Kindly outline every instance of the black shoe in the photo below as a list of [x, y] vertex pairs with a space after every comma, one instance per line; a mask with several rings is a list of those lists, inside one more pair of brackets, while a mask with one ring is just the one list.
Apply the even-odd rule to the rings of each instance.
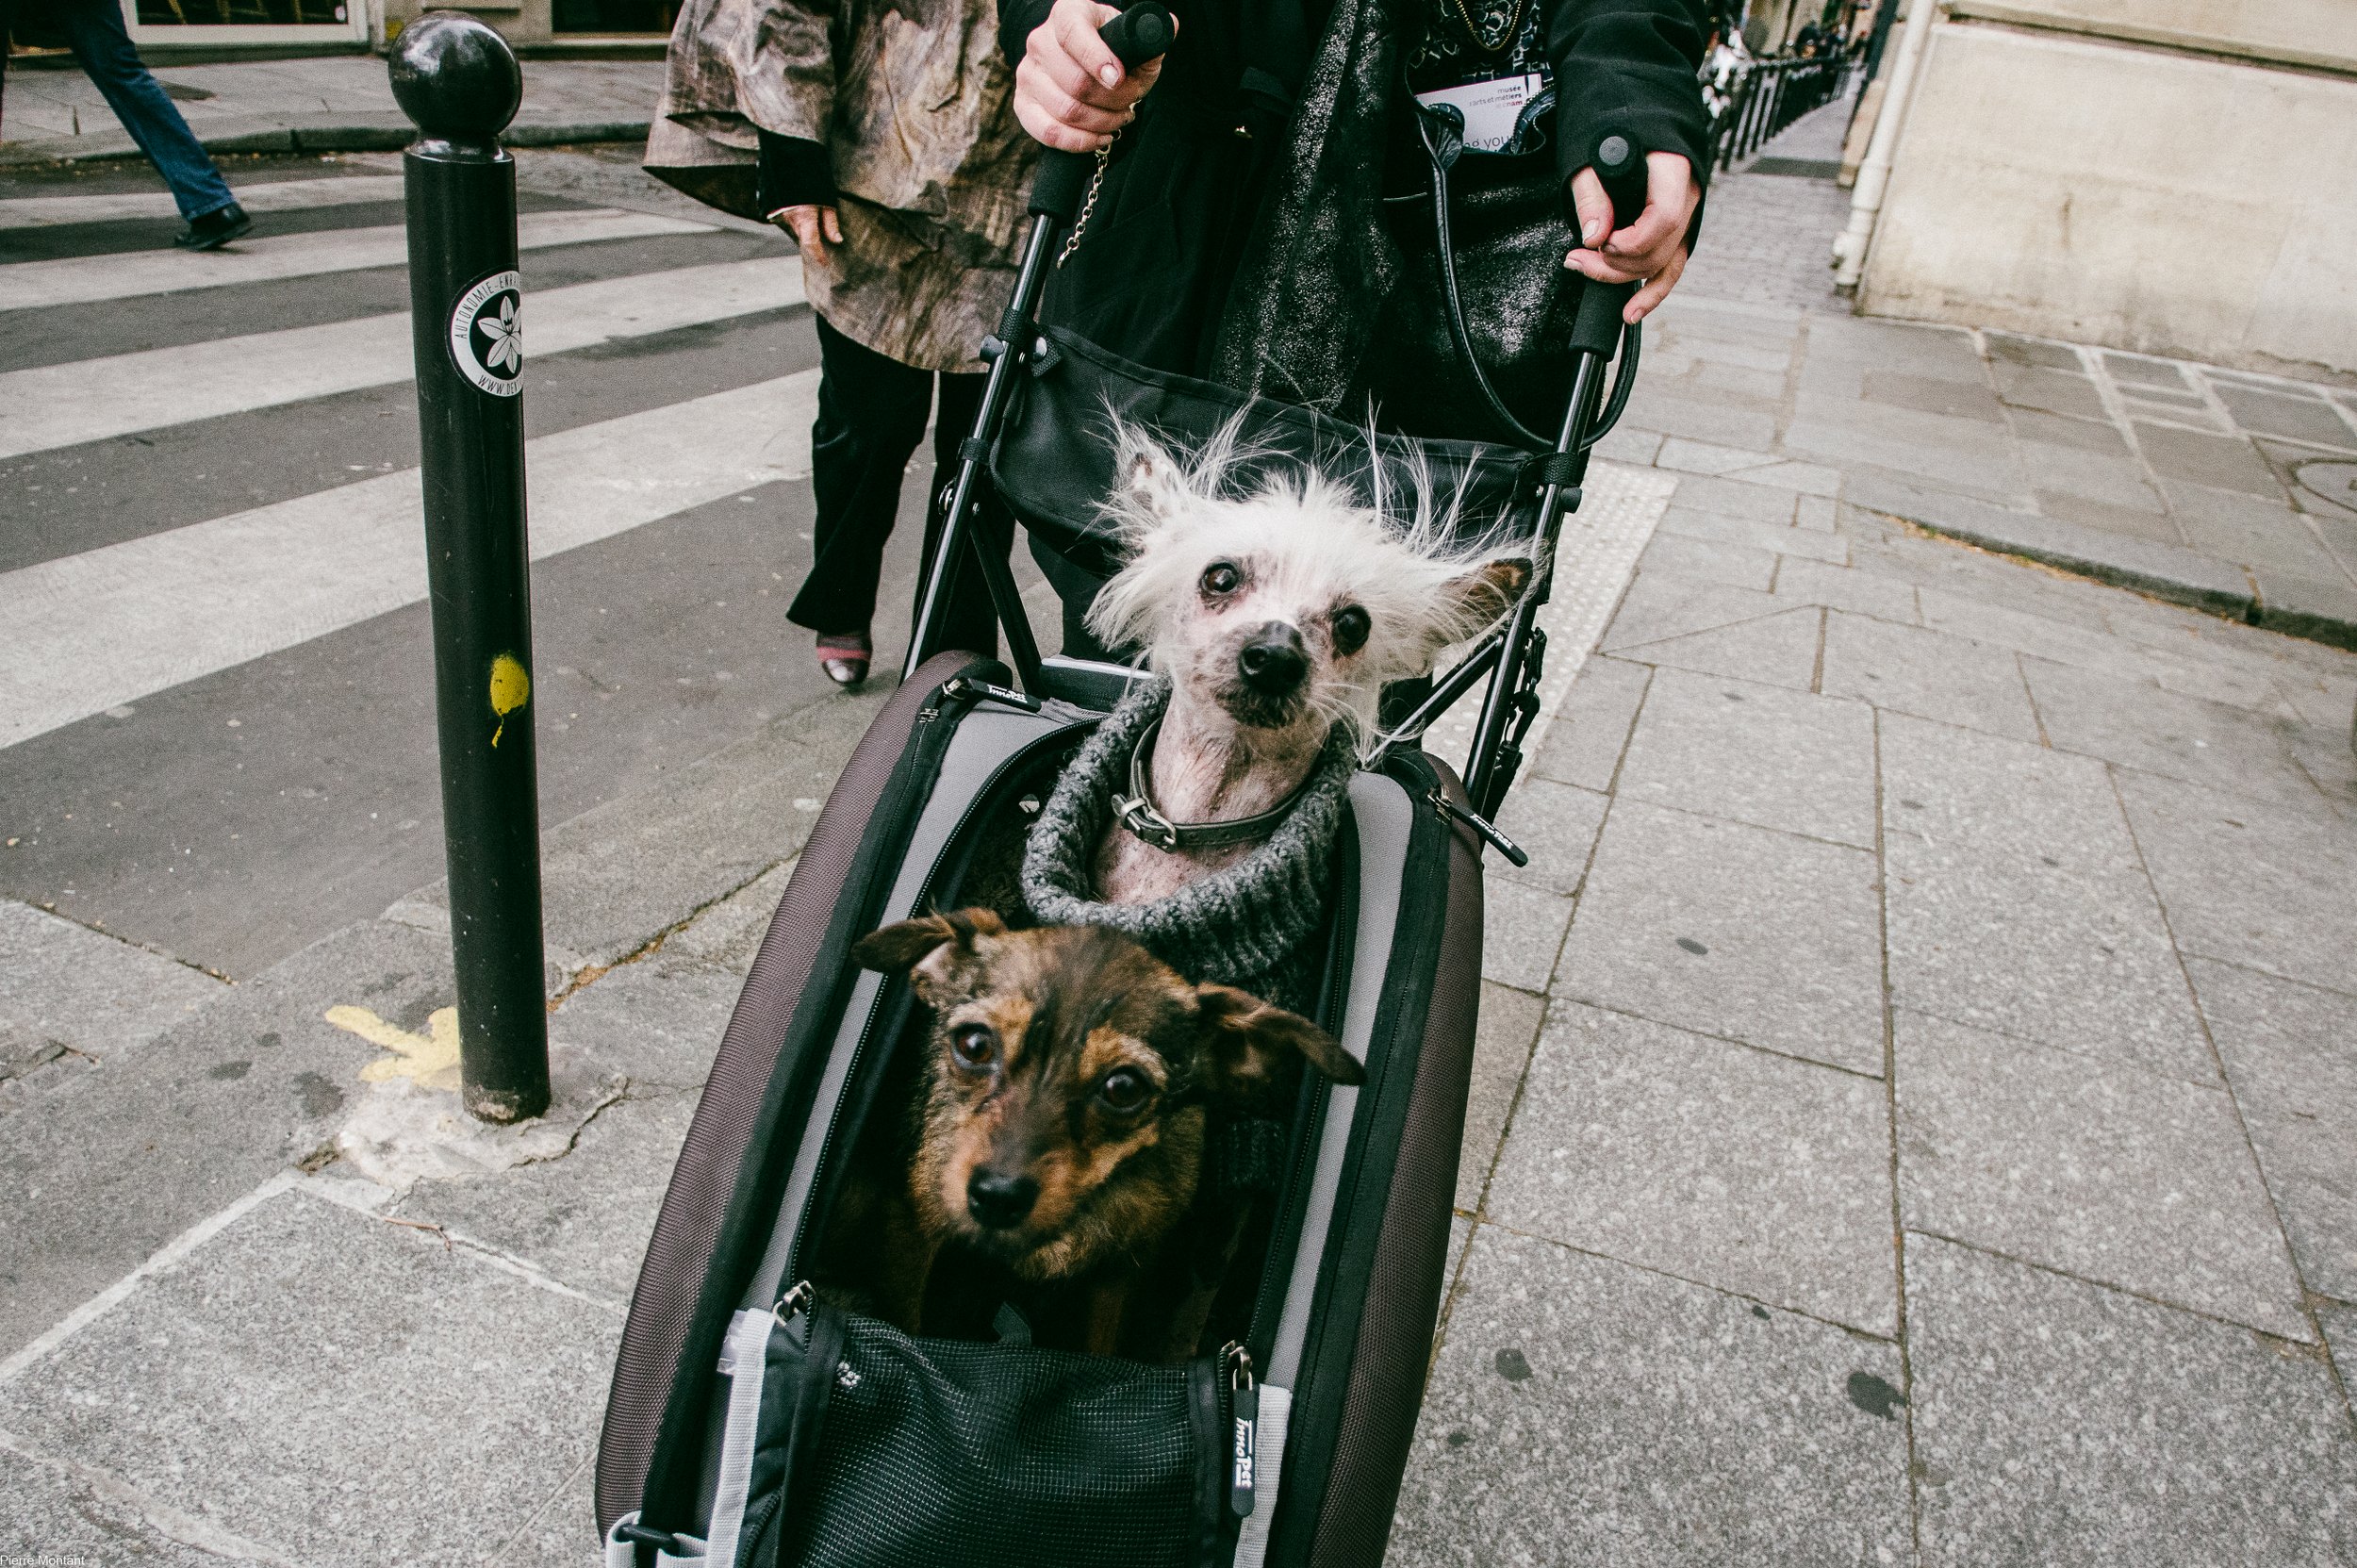
[[252, 228], [252, 219], [239, 205], [233, 203], [227, 206], [190, 219], [173, 243], [180, 248], [197, 251], [208, 251], [217, 249], [245, 235]]

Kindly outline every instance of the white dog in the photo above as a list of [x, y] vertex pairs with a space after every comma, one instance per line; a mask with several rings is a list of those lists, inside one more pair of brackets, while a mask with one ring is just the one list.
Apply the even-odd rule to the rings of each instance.
[[[1429, 482], [1411, 473], [1412, 520], [1403, 527], [1319, 474], [1267, 479], [1248, 490], [1232, 483], [1247, 457], [1228, 433], [1183, 466], [1140, 430], [1119, 431], [1120, 470], [1129, 481], [1106, 506], [1128, 548], [1129, 562], [1094, 602], [1087, 624], [1107, 647], [1141, 646], [1149, 668], [1170, 679], [1173, 692], [1129, 794], [1096, 852], [1096, 897], [1108, 903], [1142, 905], [1169, 896], [1198, 877], [1236, 863], [1268, 837], [1317, 766], [1336, 727], [1371, 727], [1382, 685], [1428, 671], [1442, 650], [1475, 636], [1509, 610], [1530, 581], [1533, 562], [1492, 543], [1454, 543], [1455, 505], [1435, 503]], [[1240, 832], [1185, 833], [1209, 825]], [[1180, 827], [1174, 844], [1162, 825]]]

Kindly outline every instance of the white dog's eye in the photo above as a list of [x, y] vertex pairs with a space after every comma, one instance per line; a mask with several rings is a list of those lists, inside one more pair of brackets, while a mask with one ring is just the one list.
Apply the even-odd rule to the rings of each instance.
[[1336, 655], [1352, 654], [1363, 648], [1371, 632], [1371, 617], [1363, 607], [1351, 603], [1335, 612], [1331, 619], [1332, 637]]
[[1200, 586], [1205, 596], [1217, 597], [1232, 594], [1242, 586], [1243, 578], [1239, 569], [1232, 562], [1219, 561], [1207, 568], [1200, 578]]

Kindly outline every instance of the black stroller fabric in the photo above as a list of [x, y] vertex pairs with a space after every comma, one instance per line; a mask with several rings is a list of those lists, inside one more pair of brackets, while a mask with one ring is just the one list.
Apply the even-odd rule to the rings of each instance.
[[1444, 503], [1455, 496], [1461, 533], [1477, 536], [1499, 525], [1526, 489], [1530, 457], [1518, 450], [1483, 443], [1369, 435], [1365, 427], [1301, 406], [1250, 397], [1210, 382], [1146, 370], [1072, 333], [1046, 327], [1049, 349], [1018, 375], [1011, 410], [989, 460], [997, 493], [1051, 547], [1107, 574], [1116, 563], [1101, 503], [1116, 487], [1114, 422], [1141, 427], [1178, 451], [1195, 451], [1233, 421], [1244, 456], [1233, 476], [1244, 486], [1263, 470], [1297, 473], [1309, 466], [1350, 488], [1361, 503], [1399, 514], [1424, 483]]
[[1165, 1366], [1009, 1345], [912, 1338], [886, 1324], [823, 1305], [772, 1330], [741, 1563], [757, 1568], [932, 1568], [951, 1562], [980, 1568], [1194, 1568], [1213, 1547], [1223, 1494], [1215, 1374], [1210, 1359]]

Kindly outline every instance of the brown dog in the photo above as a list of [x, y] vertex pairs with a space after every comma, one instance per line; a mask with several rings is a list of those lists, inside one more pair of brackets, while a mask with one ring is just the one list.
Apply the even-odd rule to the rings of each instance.
[[[890, 925], [863, 938], [852, 953], [865, 967], [908, 971], [917, 997], [934, 1012], [931, 1044], [912, 1102], [913, 1151], [898, 1193], [877, 1188], [843, 1205], [825, 1251], [864, 1250], [870, 1308], [904, 1328], [933, 1332], [960, 1312], [932, 1276], [946, 1251], [981, 1262], [1026, 1298], [1039, 1343], [1166, 1361], [1191, 1355], [1244, 1216], [1240, 1207], [1223, 1214], [1202, 1188], [1207, 1113], [1254, 1114], [1282, 1105], [1304, 1060], [1341, 1083], [1363, 1082], [1363, 1068], [1313, 1023], [1227, 985], [1192, 985], [1129, 937], [1098, 927], [1050, 927], [1013, 932], [990, 910], [969, 909]], [[1171, 1284], [1191, 1276], [1193, 1289], [1138, 1288], [1143, 1281]]]

